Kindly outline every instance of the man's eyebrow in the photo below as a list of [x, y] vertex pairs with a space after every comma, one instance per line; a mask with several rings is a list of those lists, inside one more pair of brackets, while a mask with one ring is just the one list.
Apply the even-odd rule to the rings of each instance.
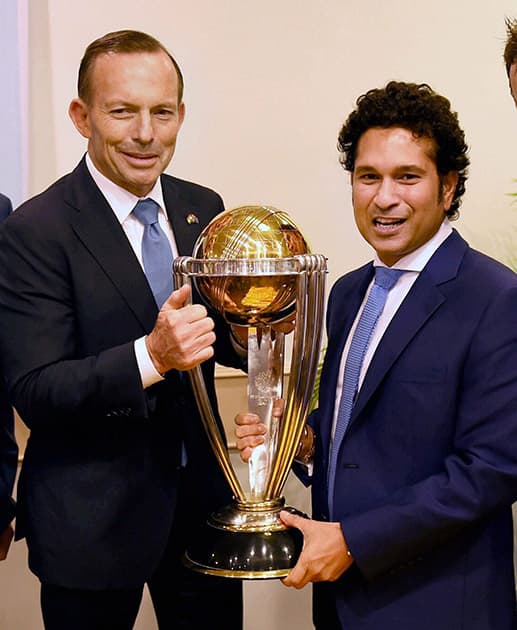
[[[410, 164], [400, 164], [389, 170], [393, 172], [407, 171], [411, 171], [424, 172], [424, 169], [420, 165], [414, 164], [408, 163]], [[360, 164], [354, 168], [354, 172], [371, 171], [377, 172], [379, 170], [376, 166], [368, 164]]]

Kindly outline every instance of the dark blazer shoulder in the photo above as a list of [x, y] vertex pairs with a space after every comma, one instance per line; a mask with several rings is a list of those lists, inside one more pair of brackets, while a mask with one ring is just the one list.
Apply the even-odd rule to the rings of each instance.
[[38, 229], [45, 229], [45, 226], [52, 227], [49, 222], [62, 218], [63, 214], [70, 210], [70, 206], [66, 201], [70, 196], [70, 191], [73, 187], [74, 180], [77, 178], [76, 170], [63, 176], [50, 185], [48, 188], [37, 194], [21, 204], [17, 209], [12, 218], [22, 223], [34, 223]]
[[333, 285], [331, 291], [331, 295], [345, 290], [349, 290], [362, 283], [367, 279], [369, 281], [373, 275], [374, 269], [372, 260], [360, 267], [350, 271], [338, 278]]
[[11, 214], [12, 210], [12, 204], [10, 199], [4, 194], [0, 193], [0, 222], [7, 218]]
[[492, 285], [492, 287], [517, 286], [517, 274], [506, 264], [470, 247], [469, 247], [465, 255], [464, 264], [466, 270], [473, 275], [477, 276], [480, 281], [485, 285]]
[[117, 223], [116, 218], [111, 211], [108, 203], [90, 175], [83, 157], [74, 170], [54, 182], [45, 190], [26, 201], [15, 212], [9, 222], [13, 231], [19, 230], [34, 237], [35, 241], [43, 240], [50, 242], [62, 242], [78, 221], [97, 221], [101, 217], [103, 230], [106, 223], [113, 228]]
[[168, 175], [162, 175], [161, 178], [163, 195], [168, 216], [171, 223], [180, 255], [192, 255], [194, 245], [201, 232], [212, 219], [224, 210], [224, 205], [221, 196], [211, 189], [189, 181], [184, 180]]
[[335, 317], [338, 317], [341, 323], [344, 310], [349, 314], [355, 314], [363, 298], [374, 272], [373, 263], [370, 262], [362, 266], [345, 274], [336, 280], [332, 287], [329, 295], [327, 313], [327, 326], [330, 331], [332, 329]]
[[461, 293], [463, 304], [471, 297], [474, 304], [480, 304], [492, 301], [495, 294], [517, 286], [517, 274], [506, 265], [499, 261], [471, 247], [454, 228], [452, 233], [435, 252], [423, 270], [418, 282], [436, 286], [445, 295], [452, 293]]
[[202, 185], [167, 174], [163, 174], [161, 178], [164, 195], [168, 193], [174, 193], [189, 197], [193, 199], [203, 200], [204, 199], [221, 200], [221, 196], [217, 192], [210, 188]]

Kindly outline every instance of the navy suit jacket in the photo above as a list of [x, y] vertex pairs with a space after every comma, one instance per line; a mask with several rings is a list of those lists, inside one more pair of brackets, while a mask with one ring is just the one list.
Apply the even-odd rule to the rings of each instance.
[[[15, 513], [14, 502], [11, 496], [16, 475], [18, 451], [14, 437], [14, 421], [12, 407], [8, 400], [7, 394], [3, 377], [0, 377], [0, 532], [4, 530], [14, 517]], [[6, 219], [12, 211], [12, 205], [10, 199], [4, 195], [0, 193], [0, 222]]]
[[[342, 628], [368, 630], [468, 630], [508, 629], [517, 627], [513, 565], [512, 503], [517, 497], [517, 276], [508, 268], [474, 250], [454, 231], [433, 255], [398, 310], [376, 350], [359, 393], [339, 455], [333, 505], [356, 563], [335, 583], [314, 584], [314, 616], [319, 628], [327, 628], [328, 601], [335, 603]], [[345, 341], [373, 274], [371, 263], [339, 279], [331, 291], [327, 315], [328, 347], [322, 372], [319, 408], [311, 419], [317, 438], [313, 487], [313, 518], [328, 521], [326, 470], [338, 371]]]
[[[215, 459], [201, 423], [190, 386], [175, 370], [167, 374], [166, 380], [143, 390], [134, 353], [134, 340], [148, 333], [154, 325], [158, 311], [143, 271], [115, 215], [91, 177], [83, 159], [77, 168], [43, 193], [22, 205], [0, 231], [0, 308], [2, 312], [0, 347], [7, 381], [14, 405], [31, 431], [18, 486], [17, 537], [27, 536], [30, 567], [43, 581], [72, 588], [96, 589], [129, 588], [143, 584], [152, 574], [162, 556], [175, 514], [181, 446], [184, 439], [189, 462], [185, 476], [192, 505], [188, 515], [193, 524], [230, 499], [230, 490]], [[224, 208], [220, 197], [209, 189], [165, 175], [161, 177], [164, 199], [180, 254], [189, 255], [202, 228]], [[216, 356], [219, 362], [240, 367], [223, 323], [216, 318]], [[216, 409], [212, 360], [203, 365], [210, 397]], [[197, 215], [199, 222], [186, 221], [189, 214]]]

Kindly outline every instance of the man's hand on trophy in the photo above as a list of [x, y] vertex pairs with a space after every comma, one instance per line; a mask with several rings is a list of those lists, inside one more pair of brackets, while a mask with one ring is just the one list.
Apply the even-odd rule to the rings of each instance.
[[317, 521], [302, 517], [285, 510], [280, 513], [281, 521], [289, 527], [294, 527], [300, 530], [304, 538], [303, 548], [295, 566], [282, 581], [284, 585], [301, 589], [310, 582], [335, 581], [351, 566], [354, 561], [343, 534], [340, 523]]
[[[248, 347], [248, 327], [232, 324], [230, 327], [230, 331], [231, 337], [234, 343], [240, 349], [247, 351]], [[289, 334], [295, 329], [295, 314], [294, 314], [287, 319], [286, 319], [272, 325], [271, 329], [273, 332], [272, 338], [274, 339], [274, 333], [280, 333]], [[257, 333], [260, 339], [261, 330], [259, 326], [257, 329]]]
[[272, 325], [272, 330], [276, 333], [281, 333], [288, 334], [292, 332], [295, 328], [296, 322], [296, 311], [294, 311], [284, 319]]
[[[235, 432], [237, 449], [239, 450], [241, 459], [247, 464], [251, 456], [253, 448], [264, 443], [267, 432], [266, 426], [260, 422], [260, 418], [256, 414], [250, 413], [239, 413], [234, 420], [236, 427]], [[273, 404], [272, 417], [281, 420], [284, 410], [284, 399], [277, 399]]]
[[280, 333], [289, 334], [294, 330], [295, 326], [295, 321], [283, 321], [273, 325], [272, 326], [273, 333]]
[[160, 310], [154, 328], [146, 338], [146, 347], [153, 364], [159, 373], [163, 374], [172, 369], [183, 370], [188, 370], [211, 358], [214, 354], [213, 345], [215, 341], [214, 322], [207, 314], [206, 308], [199, 304], [188, 304], [191, 290], [188, 285], [183, 285], [180, 289], [173, 291]]

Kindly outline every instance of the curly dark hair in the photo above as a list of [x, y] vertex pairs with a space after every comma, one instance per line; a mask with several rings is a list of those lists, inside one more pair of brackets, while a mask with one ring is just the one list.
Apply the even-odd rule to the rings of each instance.
[[458, 181], [451, 206], [446, 213], [450, 220], [458, 218], [461, 198], [465, 190], [469, 161], [464, 133], [459, 124], [457, 114], [452, 111], [449, 100], [433, 91], [427, 84], [419, 84], [391, 81], [384, 88], [372, 89], [358, 98], [356, 102], [356, 108], [348, 117], [340, 131], [338, 139], [338, 149], [340, 153], [340, 162], [346, 170], [353, 172], [358, 143], [363, 133], [373, 127], [387, 128], [400, 127], [409, 130], [417, 137], [427, 137], [435, 142], [435, 158], [438, 174], [444, 176], [452, 171], [458, 172]]
[[508, 78], [510, 75], [510, 69], [514, 62], [517, 61], [517, 20], [515, 19], [507, 18], [505, 21], [507, 37], [503, 55]]

